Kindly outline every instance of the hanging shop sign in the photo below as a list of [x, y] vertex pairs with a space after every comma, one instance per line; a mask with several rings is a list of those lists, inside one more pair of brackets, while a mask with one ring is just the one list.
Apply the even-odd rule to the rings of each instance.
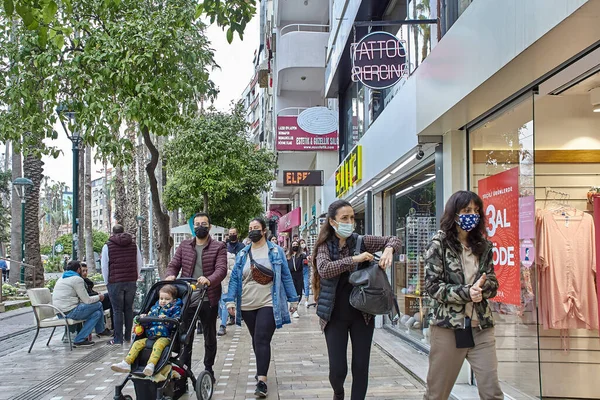
[[484, 203], [484, 209], [487, 220], [486, 228], [489, 240], [493, 243], [493, 258], [494, 268], [499, 284], [497, 296], [491, 300], [498, 302], [516, 305], [521, 305], [520, 263], [519, 210], [519, 168], [514, 168], [495, 175], [479, 180], [478, 185], [479, 194]]
[[336, 186], [336, 197], [339, 197], [343, 195], [351, 188], [357, 184], [362, 178], [362, 145], [357, 145], [338, 167], [335, 174]]
[[301, 208], [299, 207], [295, 209], [284, 215], [279, 219], [278, 226], [278, 232], [286, 232], [290, 231], [301, 224]]
[[354, 82], [360, 81], [366, 86], [373, 89], [385, 89], [397, 83], [404, 77], [408, 75], [409, 70], [407, 59], [406, 42], [387, 32], [374, 32], [365, 36], [357, 43], [352, 43], [351, 48], [352, 71], [351, 76]]
[[324, 174], [323, 170], [283, 170], [283, 180], [284, 186], [323, 186], [324, 182]]
[[325, 107], [312, 107], [305, 110], [297, 116], [277, 116], [277, 136], [276, 149], [279, 151], [337, 151], [339, 146], [338, 131], [338, 116], [336, 112]]

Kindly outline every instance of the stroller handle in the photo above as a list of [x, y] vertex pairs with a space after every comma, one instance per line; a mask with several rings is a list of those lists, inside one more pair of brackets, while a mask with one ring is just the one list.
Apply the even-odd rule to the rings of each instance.
[[174, 318], [164, 317], [147, 316], [143, 317], [139, 317], [138, 321], [140, 324], [145, 323], [151, 323], [155, 322], [162, 323], [171, 323], [175, 325], [175, 326], [179, 326], [180, 322], [180, 321]]

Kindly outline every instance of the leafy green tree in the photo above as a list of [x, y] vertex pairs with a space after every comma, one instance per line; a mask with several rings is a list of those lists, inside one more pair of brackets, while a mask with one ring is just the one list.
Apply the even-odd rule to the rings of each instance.
[[166, 144], [165, 156], [168, 161], [168, 182], [165, 189], [165, 202], [168, 209], [181, 209], [189, 215], [202, 210], [211, 214], [214, 224], [228, 227], [233, 225], [242, 228], [247, 226], [249, 219], [262, 213], [262, 207], [258, 195], [269, 188], [276, 165], [273, 153], [258, 148], [247, 139], [246, 132], [247, 124], [244, 118], [244, 109], [239, 104], [229, 113], [210, 110], [191, 121]]
[[[0, 16], [0, 69], [3, 73], [0, 83], [0, 101], [9, 106], [0, 118], [0, 141], [8, 139], [23, 140], [22, 149], [29, 149], [28, 144], [35, 143], [40, 149], [58, 157], [58, 152], [39, 145], [45, 137], [57, 137], [52, 127], [56, 117], [53, 112], [59, 102], [75, 114], [77, 119], [69, 124], [69, 130], [81, 131], [85, 144], [96, 148], [98, 157], [118, 166], [132, 162], [133, 144], [119, 133], [120, 125], [135, 122], [152, 158], [146, 168], [153, 201], [154, 218], [159, 231], [157, 243], [159, 272], [164, 272], [170, 253], [169, 217], [162, 204], [155, 173], [160, 154], [152, 139], [178, 131], [185, 121], [196, 114], [200, 100], [216, 96], [217, 90], [208, 78], [210, 70], [216, 66], [200, 17], [204, 15], [227, 31], [227, 39], [231, 41], [235, 32], [242, 38], [244, 28], [255, 12], [256, 0], [207, 0], [201, 3], [190, 0], [107, 0], [103, 1], [87, 0], [4, 0], [4, 14]], [[17, 40], [12, 40], [15, 31], [13, 19], [19, 22], [16, 31]]]

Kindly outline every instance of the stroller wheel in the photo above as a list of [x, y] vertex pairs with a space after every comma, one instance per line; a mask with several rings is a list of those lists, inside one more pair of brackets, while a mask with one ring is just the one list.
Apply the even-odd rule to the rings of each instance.
[[128, 395], [124, 395], [126, 396], [123, 396], [123, 400], [133, 400], [132, 396]]
[[202, 371], [199, 376], [197, 380], [195, 389], [196, 395], [198, 400], [210, 400], [212, 396], [213, 392], [213, 382], [210, 373], [206, 371]]

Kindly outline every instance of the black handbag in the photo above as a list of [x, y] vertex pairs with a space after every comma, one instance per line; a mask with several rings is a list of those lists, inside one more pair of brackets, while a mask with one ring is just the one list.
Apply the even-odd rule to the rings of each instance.
[[[353, 272], [349, 277], [349, 281], [354, 287], [351, 292], [350, 297], [350, 302], [351, 306], [365, 313], [376, 315], [383, 315], [390, 314], [394, 307], [394, 296], [392, 288], [385, 271], [379, 267], [378, 260], [373, 259], [368, 267]], [[359, 255], [361, 252], [363, 237], [358, 235], [354, 255]]]

